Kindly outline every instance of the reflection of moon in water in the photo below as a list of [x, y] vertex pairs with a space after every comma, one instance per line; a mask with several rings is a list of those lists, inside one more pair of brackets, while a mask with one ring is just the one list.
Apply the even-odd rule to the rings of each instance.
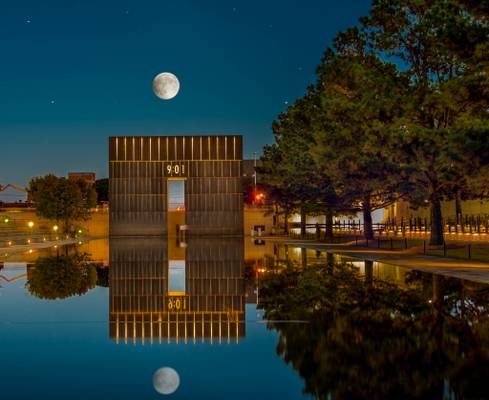
[[178, 93], [180, 88], [180, 84], [178, 78], [172, 73], [165, 72], [159, 74], [154, 78], [152, 86], [154, 91], [155, 95], [164, 100], [169, 100], [175, 97]]
[[180, 379], [178, 373], [173, 369], [168, 367], [164, 367], [159, 369], [154, 373], [153, 378], [153, 385], [156, 391], [161, 394], [168, 395], [174, 393], [178, 388], [180, 384]]

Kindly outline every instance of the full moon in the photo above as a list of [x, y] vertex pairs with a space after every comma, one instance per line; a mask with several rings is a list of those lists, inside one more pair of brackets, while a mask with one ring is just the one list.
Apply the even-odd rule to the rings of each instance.
[[180, 88], [180, 84], [178, 78], [173, 74], [168, 72], [164, 72], [159, 74], [154, 78], [152, 86], [154, 91], [155, 95], [164, 100], [169, 100], [175, 97], [178, 93]]
[[172, 368], [164, 367], [159, 369], [154, 373], [153, 378], [153, 385], [155, 390], [159, 393], [164, 395], [168, 395], [174, 393], [178, 388], [180, 384], [180, 379], [178, 373]]

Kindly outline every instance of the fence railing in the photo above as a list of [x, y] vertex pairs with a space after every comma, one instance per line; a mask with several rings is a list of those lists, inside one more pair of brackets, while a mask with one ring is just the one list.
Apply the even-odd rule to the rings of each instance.
[[[382, 250], [403, 251], [409, 251], [410, 253], [459, 259], [489, 262], [489, 244], [482, 242], [472, 242], [472, 243], [452, 241], [444, 241], [443, 245], [434, 246], [429, 244], [429, 239], [422, 236], [410, 235], [400, 236], [376, 235], [374, 239], [365, 239], [362, 235], [357, 233], [356, 235], [337, 235], [326, 241], [331, 244], [349, 243], [353, 247]], [[317, 239], [316, 233], [308, 233], [304, 236], [296, 233], [291, 233], [290, 237], [300, 239]]]
[[[452, 234], [489, 234], [489, 215], [480, 215], [476, 216], [461, 216], [458, 220], [455, 218], [447, 218], [442, 220], [445, 233]], [[431, 221], [426, 218], [411, 218], [398, 221], [387, 220], [385, 223], [375, 223], [371, 225], [375, 234], [382, 234], [387, 233], [404, 235], [408, 233], [429, 233], [431, 229]], [[338, 233], [364, 233], [364, 224], [358, 220], [353, 220], [347, 221], [333, 222], [333, 232]], [[306, 232], [315, 234], [319, 237], [324, 235], [326, 228], [326, 224], [306, 224]], [[300, 229], [301, 225], [297, 222], [289, 223], [289, 227], [295, 235], [294, 230]]]

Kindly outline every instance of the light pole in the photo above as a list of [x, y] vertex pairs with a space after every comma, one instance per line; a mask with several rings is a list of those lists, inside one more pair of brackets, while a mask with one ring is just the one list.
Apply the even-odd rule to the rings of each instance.
[[257, 152], [254, 152], [254, 171], [253, 175], [254, 179], [254, 191], [256, 194], [257, 184], [257, 175], [256, 171], [257, 163]]

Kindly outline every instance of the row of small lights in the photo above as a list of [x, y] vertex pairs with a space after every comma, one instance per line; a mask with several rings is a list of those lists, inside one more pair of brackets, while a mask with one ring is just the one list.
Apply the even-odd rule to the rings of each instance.
[[[29, 228], [33, 228], [35, 224], [33, 221], [29, 221], [27, 224], [27, 225]], [[52, 228], [54, 232], [57, 232], [59, 228], [58, 225], [54, 225]], [[5, 218], [4, 221], [5, 223], [9, 223], [10, 222], [9, 218]], [[10, 246], [14, 243], [11, 241], [9, 241], [7, 242], [8, 246]], [[78, 232], [80, 234], [83, 232], [82, 229], [79, 229]], [[29, 244], [31, 243], [31, 239], [28, 239], [27, 242]], [[46, 241], [46, 239], [44, 236], [43, 241]], [[59, 237], [56, 237], [56, 240], [59, 240]], [[32, 253], [32, 250], [28, 251]], [[65, 237], [68, 238], [68, 236]], [[82, 243], [80, 242], [79, 242], [80, 244]]]
[[[33, 228], [35, 224], [33, 221], [29, 221], [27, 224], [27, 225], [29, 228]], [[58, 225], [54, 225], [52, 228], [54, 232], [58, 231], [59, 228]], [[11, 221], [7, 218], [5, 218], [4, 222], [7, 223], [8, 223]], [[82, 229], [79, 229], [78, 232], [79, 233], [81, 234], [82, 233]]]
[[[33, 221], [29, 221], [27, 224], [27, 225], [29, 228], [33, 228], [35, 224]], [[59, 229], [57, 225], [54, 225], [52, 229], [55, 231], [57, 231]], [[6, 217], [4, 220], [4, 223], [9, 223], [10, 221], [10, 219]]]

